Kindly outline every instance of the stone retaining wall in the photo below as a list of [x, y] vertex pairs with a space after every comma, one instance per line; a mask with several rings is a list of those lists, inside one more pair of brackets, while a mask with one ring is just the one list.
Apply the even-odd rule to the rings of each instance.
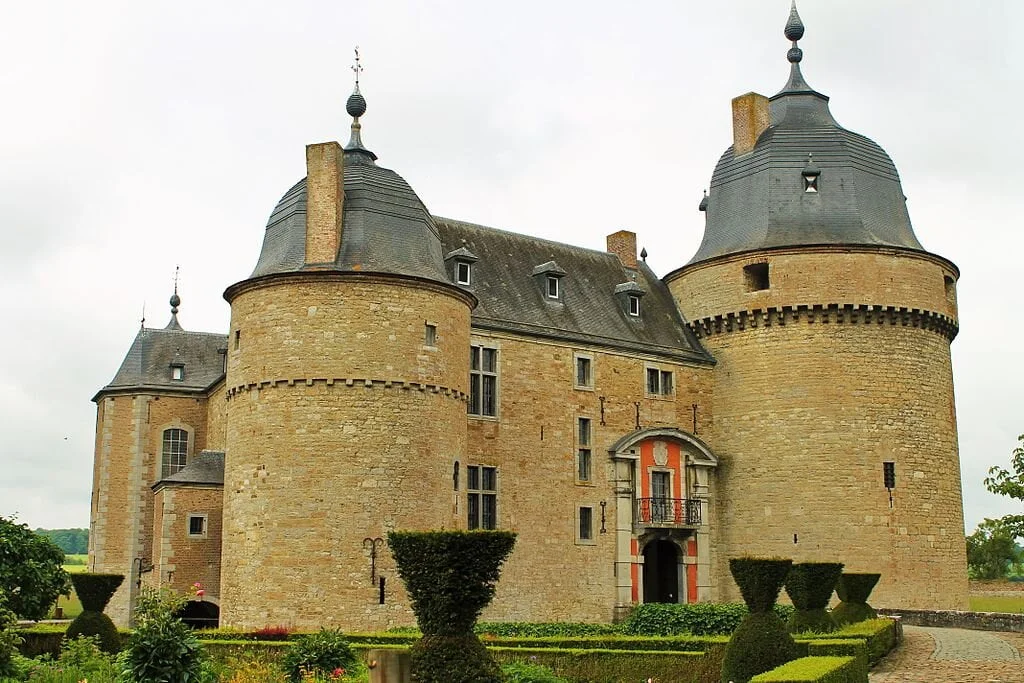
[[901, 623], [906, 625], [970, 629], [981, 630], [1024, 633], [1024, 614], [981, 612], [949, 611], [878, 609], [879, 616], [901, 616]]

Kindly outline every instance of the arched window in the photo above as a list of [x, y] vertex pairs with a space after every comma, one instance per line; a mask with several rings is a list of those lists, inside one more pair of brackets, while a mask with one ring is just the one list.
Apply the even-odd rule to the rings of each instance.
[[170, 428], [163, 431], [162, 452], [162, 479], [167, 477], [183, 469], [187, 463], [188, 443], [189, 435], [186, 430], [178, 428]]

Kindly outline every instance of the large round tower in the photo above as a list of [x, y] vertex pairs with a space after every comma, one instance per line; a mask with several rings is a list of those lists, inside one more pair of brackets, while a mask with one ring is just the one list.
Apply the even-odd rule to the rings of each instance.
[[[794, 6], [785, 28], [792, 74], [783, 90], [769, 99], [752, 93], [733, 100], [734, 143], [720, 159], [701, 209], [706, 212], [705, 235], [695, 257], [665, 278], [691, 326], [716, 359], [714, 399], [714, 444], [719, 458], [718, 575], [728, 577], [727, 559], [741, 555], [777, 555], [801, 561], [842, 561], [848, 570], [883, 574], [871, 602], [882, 607], [966, 609], [967, 583], [960, 475], [949, 343], [958, 331], [955, 288], [959, 273], [954, 263], [924, 250], [913, 232], [896, 168], [886, 153], [871, 140], [842, 128], [830, 114], [828, 98], [809, 87], [801, 74], [798, 41], [805, 31]], [[730, 581], [721, 591], [726, 599], [737, 595]]]
[[471, 295], [453, 285], [446, 275], [440, 240], [431, 216], [408, 184], [393, 171], [379, 167], [360, 139], [359, 118], [367, 107], [357, 85], [347, 107], [353, 119], [352, 138], [344, 150], [335, 142], [307, 146], [307, 176], [284, 195], [269, 219], [259, 260], [251, 277], [228, 288], [224, 295], [232, 307], [227, 364], [227, 410], [222, 583], [222, 625], [247, 628], [286, 623], [303, 629], [335, 624], [347, 628], [376, 629], [412, 620], [384, 540], [389, 529], [459, 528], [453, 497], [453, 471], [465, 453]]

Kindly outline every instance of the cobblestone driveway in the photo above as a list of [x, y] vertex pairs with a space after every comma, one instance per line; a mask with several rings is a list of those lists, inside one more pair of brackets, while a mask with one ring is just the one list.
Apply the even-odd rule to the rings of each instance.
[[1024, 646], [1024, 634], [905, 626], [903, 644], [875, 667], [870, 676], [871, 683], [1024, 683], [1024, 665], [1020, 653]]

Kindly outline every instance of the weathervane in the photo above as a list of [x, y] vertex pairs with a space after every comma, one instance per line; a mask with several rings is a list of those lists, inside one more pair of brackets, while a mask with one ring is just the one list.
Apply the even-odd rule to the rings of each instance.
[[355, 75], [355, 88], [358, 93], [359, 86], [359, 80], [360, 72], [364, 69], [361, 65], [360, 60], [359, 48], [357, 45], [354, 50], [355, 58], [354, 57], [355, 63], [350, 67]]

